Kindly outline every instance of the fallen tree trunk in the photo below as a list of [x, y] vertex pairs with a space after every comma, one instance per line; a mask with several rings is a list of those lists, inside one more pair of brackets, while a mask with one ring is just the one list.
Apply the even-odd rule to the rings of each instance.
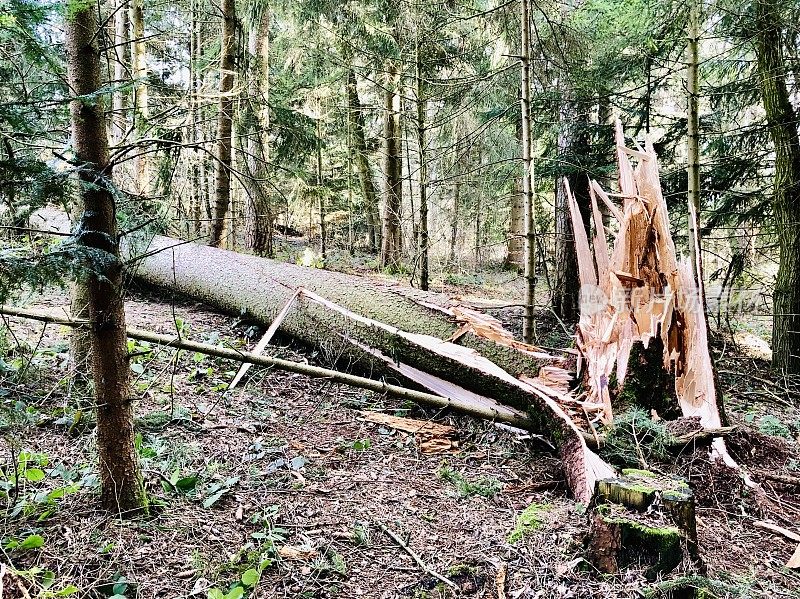
[[[585, 407], [560, 389], [549, 389], [549, 380], [561, 385], [570, 378], [565, 361], [516, 340], [493, 318], [470, 309], [441, 294], [424, 293], [345, 274], [306, 268], [157, 236], [145, 249], [127, 245], [128, 261], [135, 277], [148, 283], [178, 291], [230, 313], [245, 313], [268, 325], [293, 294], [300, 291], [297, 303], [283, 318], [280, 331], [324, 350], [334, 363], [345, 363], [363, 372], [392, 372], [434, 393], [471, 401], [493, 400], [526, 413], [532, 431], [549, 437], [559, 449], [570, 488], [580, 501], [590, 500], [597, 479], [613, 476], [613, 470], [588, 448], [583, 432], [575, 422], [584, 422]], [[68, 227], [61, 219], [60, 230]], [[52, 227], [53, 219], [44, 219]]]

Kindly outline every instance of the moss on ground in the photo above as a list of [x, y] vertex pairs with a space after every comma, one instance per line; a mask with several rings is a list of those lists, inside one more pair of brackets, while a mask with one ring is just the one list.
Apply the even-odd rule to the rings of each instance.
[[525, 536], [537, 530], [543, 523], [543, 515], [549, 508], [548, 504], [532, 503], [521, 512], [517, 518], [515, 526], [507, 539], [510, 544], [514, 544], [520, 540]]

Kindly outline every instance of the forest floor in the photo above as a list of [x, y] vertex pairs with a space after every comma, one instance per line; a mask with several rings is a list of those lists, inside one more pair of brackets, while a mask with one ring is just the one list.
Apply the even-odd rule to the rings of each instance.
[[[539, 439], [522, 436], [487, 422], [421, 408], [394, 399], [288, 373], [253, 368], [237, 390], [224, 391], [238, 365], [202, 355], [161, 350], [140, 343], [132, 344], [137, 437], [152, 515], [123, 521], [97, 509], [97, 484], [91, 401], [69, 369], [67, 330], [11, 318], [0, 362], [0, 494], [4, 515], [0, 528], [5, 562], [23, 573], [19, 581], [33, 597], [77, 596], [98, 597], [238, 597], [241, 588], [251, 597], [572, 598], [666, 596], [673, 580], [709, 589], [709, 597], [800, 597], [800, 574], [782, 568], [798, 544], [754, 525], [759, 519], [800, 531], [800, 449], [800, 413], [782, 381], [771, 379], [766, 363], [725, 342], [719, 345], [718, 362], [730, 419], [740, 427], [728, 440], [732, 454], [761, 482], [764, 494], [757, 497], [743, 489], [736, 476], [708, 464], [706, 448], [689, 448], [664, 460], [650, 455], [651, 467], [688, 476], [697, 494], [700, 552], [707, 567], [705, 577], [681, 579], [681, 572], [651, 583], [635, 567], [618, 576], [601, 576], [584, 561], [583, 539], [588, 529], [586, 507], [570, 499], [556, 455]], [[137, 293], [126, 304], [129, 324], [167, 333], [180, 326], [183, 336], [206, 342], [250, 348], [261, 332], [198, 304]], [[442, 453], [426, 453], [413, 436], [366, 420], [363, 411], [377, 411], [452, 425], [458, 439]], [[278, 339], [274, 353], [285, 358], [317, 363], [321, 356]], [[50, 309], [67, 304], [65, 294], [53, 291], [30, 298], [26, 305]], [[7, 575], [5, 597], [19, 595]], [[557, 323], [542, 321], [541, 331], [555, 330]], [[22, 483], [15, 489], [8, 481], [15, 472]]]

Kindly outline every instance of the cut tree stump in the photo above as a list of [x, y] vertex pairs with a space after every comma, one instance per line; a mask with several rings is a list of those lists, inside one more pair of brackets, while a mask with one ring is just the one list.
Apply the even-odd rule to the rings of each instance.
[[660, 574], [667, 574], [683, 563], [701, 571], [702, 567], [698, 554], [694, 496], [687, 483], [682, 479], [657, 475], [646, 470], [624, 470], [620, 477], [599, 480], [590, 512], [590, 530], [588, 538], [588, 555], [591, 562], [602, 572], [615, 574], [628, 567], [643, 567], [647, 578], [652, 581]]

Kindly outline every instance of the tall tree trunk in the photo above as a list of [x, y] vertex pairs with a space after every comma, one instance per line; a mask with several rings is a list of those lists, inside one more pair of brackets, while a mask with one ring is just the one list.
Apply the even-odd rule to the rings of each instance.
[[[97, 439], [102, 504], [106, 509], [124, 514], [147, 506], [134, 442], [133, 415], [129, 387], [129, 366], [126, 337], [124, 304], [122, 297], [122, 264], [120, 259], [114, 200], [111, 191], [111, 175], [102, 99], [96, 95], [100, 87], [100, 55], [97, 44], [96, 7], [91, 4], [79, 9], [68, 17], [66, 25], [66, 46], [69, 87], [73, 97], [70, 106], [73, 146], [77, 160], [81, 165], [79, 176], [83, 209], [78, 244], [106, 253], [109, 259], [103, 262], [102, 273], [93, 273], [87, 281], [89, 314], [91, 322], [92, 366], [97, 412]], [[91, 102], [83, 101], [82, 97], [94, 98]]]
[[461, 190], [461, 181], [458, 177], [453, 184], [453, 209], [451, 217], [451, 229], [449, 255], [449, 261], [451, 265], [455, 265], [456, 261], [456, 244], [457, 242], [461, 200], [460, 196]]
[[201, 222], [202, 186], [199, 145], [201, 141], [201, 127], [199, 117], [199, 103], [200, 75], [196, 64], [199, 59], [200, 49], [197, 15], [197, 0], [191, 0], [191, 25], [189, 45], [189, 64], [190, 70], [189, 93], [189, 126], [188, 139], [192, 142], [193, 146], [189, 152], [191, 182], [190, 187], [190, 216], [193, 237], [199, 238], [202, 230]]
[[[507, 252], [504, 267], [520, 271], [524, 269], [525, 217], [525, 197], [523, 193], [523, 186], [522, 177], [515, 179], [511, 199], [511, 204], [507, 244]], [[522, 146], [522, 119], [516, 125], [516, 138]]]
[[[579, 298], [580, 286], [574, 232], [563, 181], [559, 178], [556, 182], [554, 223], [555, 227], [554, 262], [556, 266], [555, 270], [552, 300], [552, 309], [558, 317], [568, 322], [577, 322], [579, 315]], [[584, 115], [579, 115], [575, 105], [566, 99], [560, 110], [560, 122], [558, 140], [559, 158], [566, 171], [565, 175], [579, 208], [584, 224], [590, 223], [590, 201], [588, 189], [589, 181], [588, 174], [582, 169], [580, 157], [588, 146], [587, 130], [588, 124]]]
[[[126, 8], [127, 0], [116, 0], [115, 4], [114, 25], [114, 46], [113, 50], [114, 62], [114, 86], [119, 87], [128, 80], [126, 69], [126, 61], [127, 55], [126, 50], [128, 43], [128, 12]], [[112, 125], [115, 144], [121, 143], [126, 133], [126, 117], [125, 110], [127, 106], [127, 95], [122, 89], [116, 89], [113, 94], [113, 110]]]
[[531, 97], [530, 32], [530, 21], [528, 0], [521, 0], [521, 87], [522, 152], [522, 158], [524, 170], [523, 189], [525, 212], [524, 274], [525, 280], [524, 314], [523, 321], [523, 340], [527, 343], [533, 344], [535, 334], [535, 323], [534, 319], [536, 276], [536, 246], [534, 212], [534, 196], [532, 148], [530, 114]]
[[360, 100], [358, 95], [355, 71], [351, 68], [348, 73], [348, 96], [350, 125], [353, 138], [353, 156], [355, 160], [365, 204], [364, 208], [367, 225], [367, 242], [370, 252], [378, 252], [381, 247], [381, 227], [378, 198], [375, 186], [367, 148], [364, 117]]
[[325, 193], [323, 189], [322, 141], [322, 111], [321, 105], [316, 123], [316, 181], [320, 226], [320, 253], [324, 264], [327, 252], [326, 241], [326, 221], [325, 223], [326, 210]]
[[755, 45], [762, 94], [767, 121], [774, 146], [775, 162], [773, 205], [780, 246], [780, 260], [773, 296], [774, 309], [772, 338], [773, 366], [791, 374], [800, 374], [800, 229], [797, 225], [797, 216], [800, 212], [800, 142], [797, 129], [797, 116], [789, 98], [785, 77], [785, 66], [782, 49], [781, 4], [775, 0], [756, 0]]
[[704, 294], [704, 289], [700, 232], [700, 201], [699, 126], [699, 29], [700, 11], [699, 0], [690, 0], [689, 15], [687, 30], [687, 94], [688, 98], [687, 125], [687, 169], [689, 249], [693, 274], [702, 298]]
[[[148, 73], [146, 61], [146, 53], [143, 8], [143, 0], [131, 0], [130, 9], [131, 39], [130, 49], [131, 53], [131, 70], [135, 83], [133, 95], [133, 130], [137, 139], [143, 136], [146, 129], [149, 112], [149, 98], [147, 81]], [[148, 154], [143, 152], [143, 148], [139, 148], [135, 154], [134, 163], [134, 173], [136, 185], [136, 192], [141, 199], [148, 197], [150, 193], [150, 171]]]
[[269, 46], [270, 12], [267, 3], [261, 2], [253, 10], [260, 12], [251, 24], [248, 40], [249, 57], [251, 66], [249, 87], [250, 103], [250, 129], [248, 139], [248, 169], [250, 174], [246, 215], [246, 247], [259, 255], [272, 256], [272, 223], [273, 219], [269, 192], [267, 188], [267, 166], [270, 158], [269, 145]]
[[217, 140], [215, 170], [215, 193], [214, 212], [211, 225], [210, 245], [217, 247], [221, 246], [231, 196], [232, 131], [234, 103], [232, 90], [234, 85], [236, 21], [235, 0], [222, 0], [221, 5], [223, 20], [220, 55], [220, 96], [217, 126]]
[[396, 267], [402, 262], [402, 234], [401, 221], [402, 199], [402, 176], [401, 137], [399, 107], [399, 95], [396, 90], [398, 83], [397, 68], [393, 63], [389, 68], [389, 74], [385, 97], [385, 191], [386, 197], [384, 209], [381, 260], [381, 267]]
[[424, 95], [424, 84], [422, 76], [422, 67], [419, 44], [417, 39], [416, 58], [416, 97], [417, 119], [417, 140], [419, 155], [419, 186], [420, 208], [418, 231], [419, 237], [418, 250], [420, 254], [420, 277], [419, 281], [421, 289], [427, 291], [429, 286], [429, 254], [428, 207], [427, 197], [428, 177], [426, 147], [426, 117], [427, 101]]

